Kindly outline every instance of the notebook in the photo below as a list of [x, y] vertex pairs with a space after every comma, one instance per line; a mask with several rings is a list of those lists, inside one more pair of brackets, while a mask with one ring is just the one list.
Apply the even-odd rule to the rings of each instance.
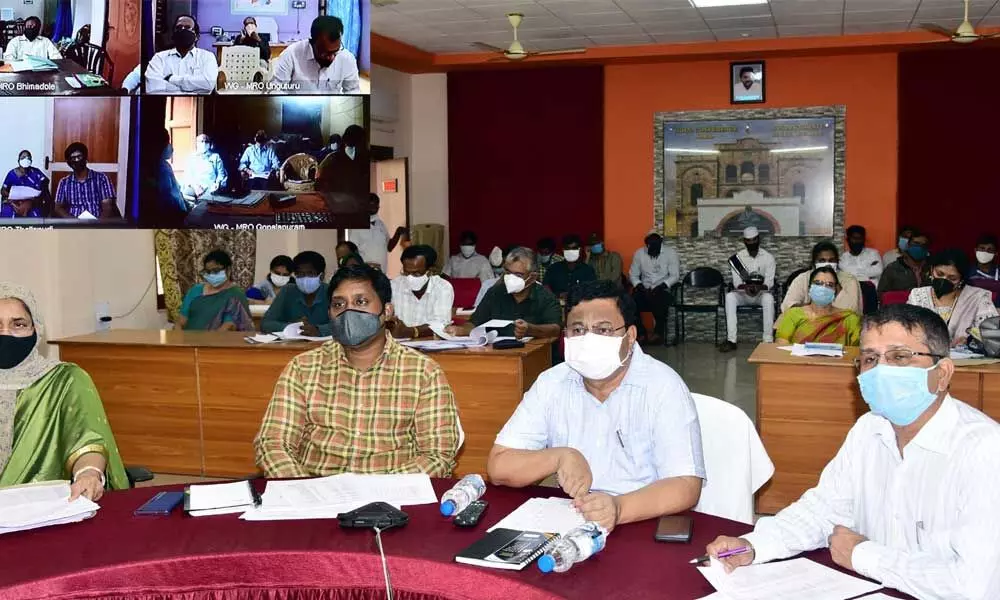
[[491, 531], [484, 537], [456, 555], [455, 561], [459, 563], [508, 570], [522, 570], [543, 554], [559, 536], [555, 534], [523, 531], [498, 528]]
[[207, 516], [238, 513], [242, 513], [260, 505], [260, 497], [252, 486], [250, 481], [244, 480], [230, 483], [191, 485], [185, 489], [185, 496], [184, 509], [190, 516]]

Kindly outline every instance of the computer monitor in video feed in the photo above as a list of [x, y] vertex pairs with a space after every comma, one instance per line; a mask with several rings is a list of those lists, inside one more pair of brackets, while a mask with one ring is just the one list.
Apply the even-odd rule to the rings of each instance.
[[142, 97], [142, 146], [138, 210], [140, 227], [156, 228], [260, 229], [279, 228], [363, 228], [368, 226], [367, 202], [370, 186], [370, 156], [368, 142], [369, 96], [310, 97], [306, 96], [227, 96], [197, 97]]
[[0, 174], [4, 178], [0, 190], [0, 226], [121, 227], [129, 224], [132, 191], [129, 164], [137, 138], [132, 131], [137, 119], [135, 99], [127, 97], [22, 97], [3, 99], [0, 122]]

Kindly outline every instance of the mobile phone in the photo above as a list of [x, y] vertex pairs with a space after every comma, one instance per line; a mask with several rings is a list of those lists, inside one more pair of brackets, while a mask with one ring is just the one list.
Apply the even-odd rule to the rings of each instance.
[[692, 535], [693, 520], [691, 516], [685, 515], [671, 515], [660, 517], [654, 537], [655, 540], [661, 542], [672, 542], [689, 543]]
[[172, 491], [174, 492], [159, 492], [147, 502], [134, 511], [134, 516], [158, 516], [169, 515], [171, 511], [183, 502], [185, 494], [183, 492]]

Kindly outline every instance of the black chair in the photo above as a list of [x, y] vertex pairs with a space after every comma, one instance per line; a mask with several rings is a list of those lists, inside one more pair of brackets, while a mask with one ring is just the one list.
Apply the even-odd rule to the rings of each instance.
[[[700, 313], [715, 313], [715, 343], [718, 344], [719, 328], [719, 315], [720, 309], [724, 309], [724, 293], [725, 283], [722, 273], [713, 267], [699, 267], [686, 274], [676, 292], [674, 308], [675, 312], [675, 337], [678, 343], [686, 338], [686, 316], [687, 312]], [[717, 296], [715, 304], [706, 304], [702, 303], [690, 304], [685, 301], [685, 291], [690, 289], [705, 290], [717, 289]]]
[[[783, 287], [785, 292], [791, 288], [792, 284], [797, 277], [803, 273], [811, 272], [811, 269], [807, 268], [804, 268], [793, 271], [791, 274], [785, 281]], [[780, 306], [784, 298], [778, 298], [777, 295], [775, 299], [777, 306], [781, 307]]]
[[154, 474], [146, 467], [132, 465], [125, 468], [129, 483], [131, 488], [136, 487], [136, 483], [146, 482], [151, 480], [154, 478]]
[[877, 312], [879, 306], [877, 289], [874, 283], [870, 281], [859, 281], [862, 300], [862, 310], [864, 315], [868, 315]]
[[102, 47], [89, 43], [81, 43], [73, 45], [68, 52], [67, 56], [91, 72], [105, 78], [110, 82], [114, 73], [105, 76], [104, 70], [108, 59], [106, 51]]

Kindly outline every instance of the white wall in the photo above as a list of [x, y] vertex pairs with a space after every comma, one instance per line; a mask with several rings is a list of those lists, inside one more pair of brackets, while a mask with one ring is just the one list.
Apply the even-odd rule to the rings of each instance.
[[0, 0], [0, 7], [5, 8], [13, 8], [14, 12], [15, 18], [21, 18], [25, 19], [31, 16], [38, 16], [45, 24], [44, 5], [44, 0], [35, 0], [33, 4], [29, 5], [24, 4], [23, 0]]
[[46, 104], [51, 103], [50, 98], [38, 98], [16, 97], [3, 100], [4, 110], [0, 110], [0, 131], [4, 132], [0, 137], [0, 176], [5, 176], [9, 170], [17, 166], [18, 155], [20, 151], [26, 149], [31, 152], [34, 166], [45, 171], [44, 162], [46, 150], [45, 136], [46, 128]]

